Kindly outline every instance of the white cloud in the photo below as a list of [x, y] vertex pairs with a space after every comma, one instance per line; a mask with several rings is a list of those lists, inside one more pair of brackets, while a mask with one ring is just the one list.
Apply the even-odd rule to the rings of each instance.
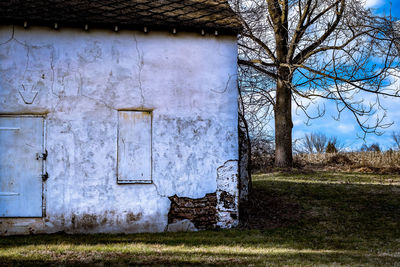
[[343, 133], [350, 133], [354, 132], [355, 128], [355, 126], [351, 124], [341, 124], [338, 126], [338, 130]]
[[365, 4], [365, 7], [368, 8], [377, 7], [383, 4], [384, 1], [382, 0], [367, 0]]

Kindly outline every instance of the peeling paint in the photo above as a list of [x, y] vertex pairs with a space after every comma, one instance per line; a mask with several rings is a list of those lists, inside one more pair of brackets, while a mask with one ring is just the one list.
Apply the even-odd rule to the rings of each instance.
[[234, 196], [228, 193], [229, 192], [222, 191], [220, 195], [220, 200], [224, 209], [235, 209], [235, 205], [236, 205]]
[[217, 169], [217, 203], [218, 219], [217, 226], [224, 228], [229, 228], [236, 227], [239, 222], [238, 214], [239, 206], [238, 174], [238, 160], [229, 160]]
[[[161, 32], [146, 34], [130, 31], [120, 31], [116, 34], [105, 30], [93, 30], [86, 32], [67, 28], [54, 31], [44, 27], [31, 27], [27, 30], [16, 25], [12, 36], [12, 26], [0, 26], [0, 114], [45, 114], [48, 158], [45, 166], [50, 178], [44, 183], [45, 218], [0, 218], [0, 235], [63, 232], [71, 233], [122, 232], [160, 232], [166, 229], [171, 201], [167, 198], [174, 195], [197, 199], [215, 191], [217, 198], [216, 210], [218, 227], [234, 227], [237, 220], [233, 218], [237, 212], [237, 174], [238, 140], [237, 134], [236, 39], [230, 36], [215, 38], [202, 37], [197, 34], [183, 33], [177, 38]], [[117, 184], [117, 148], [118, 110], [152, 110], [153, 119], [152, 174], [153, 184]], [[21, 97], [22, 84], [36, 95], [31, 104], [27, 104]]]

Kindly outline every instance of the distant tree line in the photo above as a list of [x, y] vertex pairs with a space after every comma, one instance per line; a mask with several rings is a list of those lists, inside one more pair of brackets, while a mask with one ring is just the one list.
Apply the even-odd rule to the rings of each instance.
[[[312, 133], [306, 133], [303, 138], [298, 139], [294, 141], [293, 147], [295, 152], [299, 154], [304, 153], [310, 153], [308, 154], [317, 153], [336, 153], [342, 151], [346, 148], [344, 144], [339, 141], [336, 137], [328, 137], [326, 134], [318, 132], [314, 132]], [[364, 144], [356, 151], [365, 152], [381, 152], [382, 149], [379, 143], [376, 142], [369, 145]], [[398, 132], [393, 131], [391, 135], [393, 146], [388, 150], [400, 150], [400, 131]]]
[[400, 131], [396, 132], [393, 131], [392, 133], [392, 137], [391, 135], [394, 145], [395, 149], [400, 150]]
[[336, 137], [329, 137], [326, 135], [322, 133], [308, 133], [310, 134], [305, 134], [304, 138], [300, 140], [300, 145], [295, 145], [296, 149], [295, 151], [298, 153], [325, 153], [323, 152], [331, 153], [335, 153], [342, 149], [342, 145], [341, 144]]

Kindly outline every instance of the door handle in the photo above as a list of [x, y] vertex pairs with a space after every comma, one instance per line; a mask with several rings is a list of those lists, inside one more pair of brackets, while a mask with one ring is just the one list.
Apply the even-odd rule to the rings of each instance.
[[44, 174], [42, 174], [42, 181], [45, 182], [49, 177], [48, 173], [47, 172]]
[[43, 159], [41, 160], [46, 160], [48, 155], [47, 149], [46, 151], [45, 149], [45, 153], [36, 153], [36, 160]]

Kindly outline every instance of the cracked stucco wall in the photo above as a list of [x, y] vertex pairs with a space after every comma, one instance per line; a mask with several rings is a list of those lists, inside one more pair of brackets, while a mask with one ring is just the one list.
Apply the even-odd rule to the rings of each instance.
[[[164, 231], [167, 225], [170, 203], [169, 196], [200, 198], [207, 194], [225, 191], [237, 199], [237, 162], [238, 156], [236, 66], [237, 53], [236, 38], [231, 36], [202, 36], [198, 34], [182, 33], [175, 35], [164, 32], [152, 32], [148, 34], [131, 31], [116, 32], [100, 30], [61, 29], [57, 31], [42, 27], [31, 27], [27, 29], [9, 26], [0, 26], [0, 114], [46, 114], [46, 148], [49, 154], [46, 165], [49, 178], [44, 184], [44, 192], [46, 216], [42, 218], [8, 219], [0, 218], [0, 234], [48, 233], [57, 231], [76, 232], [151, 232]], [[152, 141], [153, 173], [153, 184], [116, 184], [117, 122], [119, 109], [153, 109]], [[231, 227], [236, 225], [236, 220], [230, 214], [237, 212], [237, 201], [233, 206], [218, 204], [219, 227]]]

